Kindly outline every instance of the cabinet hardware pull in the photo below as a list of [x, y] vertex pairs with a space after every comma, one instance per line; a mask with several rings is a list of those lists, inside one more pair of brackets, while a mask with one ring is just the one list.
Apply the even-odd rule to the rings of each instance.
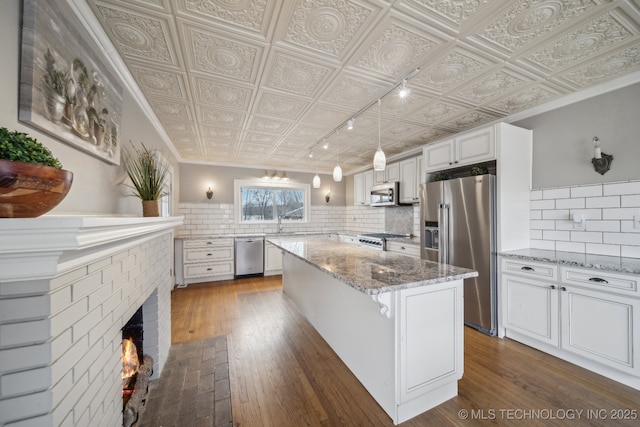
[[206, 244], [210, 245], [213, 243], [209, 241], [207, 242], [206, 243]]
[[521, 266], [521, 270], [528, 271], [535, 271], [535, 269], [531, 267], [527, 266], [523, 266], [522, 268]]
[[560, 288], [562, 291], [567, 291], [567, 288], [563, 286]]
[[593, 282], [600, 283], [608, 284], [609, 282], [607, 280], [597, 277], [591, 277], [593, 278], [589, 278], [588, 280]]
[[213, 269], [211, 268], [207, 268], [207, 271], [211, 271]]
[[212, 256], [212, 253], [208, 253], [207, 256]]
[[556, 290], [556, 286], [554, 285], [550, 285], [550, 289], [554, 290], [555, 288]]
[[401, 248], [402, 250], [406, 250], [406, 249], [403, 245]]

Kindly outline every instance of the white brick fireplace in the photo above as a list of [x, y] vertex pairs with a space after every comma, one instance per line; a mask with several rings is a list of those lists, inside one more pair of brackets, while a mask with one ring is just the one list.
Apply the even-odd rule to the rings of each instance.
[[143, 306], [144, 326], [144, 351], [155, 360], [154, 377], [159, 376], [167, 357], [171, 343], [170, 294], [173, 283], [171, 274], [173, 229], [182, 224], [182, 218], [76, 217], [45, 217], [31, 219], [0, 219], [0, 426], [122, 426], [121, 329], [139, 307]]

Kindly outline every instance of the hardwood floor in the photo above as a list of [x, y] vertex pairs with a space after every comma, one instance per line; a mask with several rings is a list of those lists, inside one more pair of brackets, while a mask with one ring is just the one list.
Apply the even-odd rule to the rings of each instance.
[[[367, 392], [308, 322], [300, 315], [282, 292], [280, 275], [192, 285], [172, 292], [172, 343], [181, 343], [219, 335], [227, 335], [228, 342], [234, 426], [393, 426], [392, 421]], [[519, 425], [524, 426], [637, 426], [640, 422], [640, 392], [511, 340], [489, 337], [465, 327], [465, 373], [459, 384], [459, 396], [402, 424], [407, 427], [424, 426]]]

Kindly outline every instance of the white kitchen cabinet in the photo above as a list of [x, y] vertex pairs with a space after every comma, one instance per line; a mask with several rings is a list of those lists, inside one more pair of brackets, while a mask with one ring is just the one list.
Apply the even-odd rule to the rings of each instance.
[[265, 253], [264, 274], [265, 276], [282, 274], [282, 249], [279, 248], [268, 242], [265, 242]]
[[230, 238], [205, 238], [201, 239], [175, 239], [175, 260], [176, 282], [177, 286], [185, 286], [192, 283], [231, 279], [234, 277], [234, 241]]
[[400, 166], [398, 162], [395, 163], [387, 164], [385, 172], [386, 176], [385, 182], [391, 182], [400, 181]]
[[373, 171], [373, 184], [376, 185], [384, 183], [386, 180], [386, 168], [385, 170], [379, 171]]
[[416, 258], [420, 258], [420, 248], [418, 244], [401, 242], [397, 241], [390, 240], [386, 242], [386, 250], [390, 252], [398, 253]]
[[418, 169], [418, 159], [414, 157], [399, 162], [400, 190], [399, 199], [400, 203], [415, 203], [419, 202], [419, 181], [417, 177]]
[[432, 144], [426, 145], [423, 150], [423, 154], [425, 161], [425, 172], [431, 172], [478, 163], [496, 159], [496, 144], [494, 130], [494, 126], [484, 128], [455, 136], [456, 137]]
[[357, 244], [358, 242], [358, 240], [356, 236], [341, 234], [339, 234], [338, 239], [338, 241], [343, 242]]
[[640, 279], [637, 275], [617, 273], [607, 271], [574, 267], [563, 267], [558, 270], [558, 265], [551, 263], [539, 263], [503, 258], [501, 264], [501, 301], [503, 326], [506, 330], [506, 336], [586, 368], [640, 390], [640, 296], [637, 291]]
[[364, 206], [370, 204], [370, 192], [373, 185], [373, 169], [368, 171], [362, 172], [354, 175], [354, 205], [359, 205]]

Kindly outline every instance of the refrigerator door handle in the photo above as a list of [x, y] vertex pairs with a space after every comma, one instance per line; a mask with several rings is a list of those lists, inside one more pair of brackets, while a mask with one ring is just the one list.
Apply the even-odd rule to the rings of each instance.
[[440, 240], [439, 249], [439, 262], [447, 264], [449, 263], [449, 206], [446, 204], [441, 204], [439, 210], [439, 236]]

